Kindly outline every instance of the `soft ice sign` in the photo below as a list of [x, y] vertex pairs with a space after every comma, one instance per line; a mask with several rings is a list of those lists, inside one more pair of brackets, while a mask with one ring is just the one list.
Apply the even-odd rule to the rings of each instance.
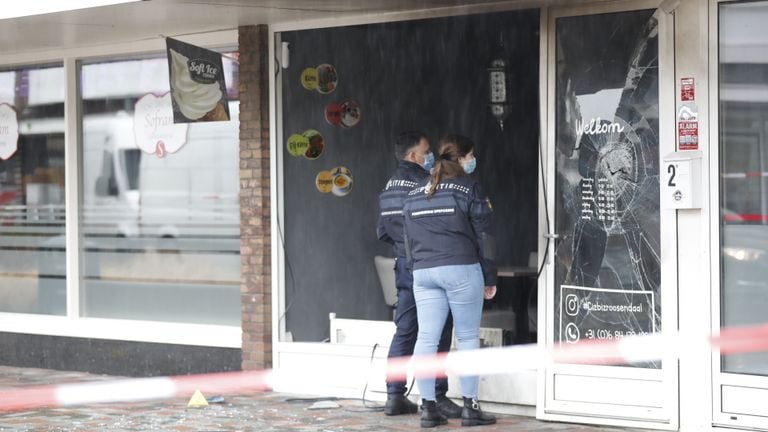
[[15, 109], [11, 106], [3, 102], [0, 106], [0, 159], [5, 160], [9, 159], [18, 149], [18, 140], [19, 134], [18, 121]]
[[176, 153], [186, 142], [188, 124], [175, 124], [170, 93], [166, 93], [162, 96], [157, 96], [153, 94], [146, 94], [136, 102], [134, 113], [134, 134], [137, 147], [147, 153], [163, 157], [167, 153]]
[[166, 41], [169, 64], [169, 73], [174, 121], [178, 123], [216, 121], [226, 121], [230, 119], [226, 87], [224, 80], [222, 59], [221, 54], [167, 37]]

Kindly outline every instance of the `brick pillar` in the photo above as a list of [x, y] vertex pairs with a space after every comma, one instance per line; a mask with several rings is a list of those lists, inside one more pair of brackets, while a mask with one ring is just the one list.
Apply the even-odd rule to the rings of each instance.
[[264, 25], [239, 27], [240, 165], [241, 264], [242, 370], [251, 370], [271, 367], [272, 359], [271, 294], [270, 205], [270, 172], [268, 84], [268, 27]]

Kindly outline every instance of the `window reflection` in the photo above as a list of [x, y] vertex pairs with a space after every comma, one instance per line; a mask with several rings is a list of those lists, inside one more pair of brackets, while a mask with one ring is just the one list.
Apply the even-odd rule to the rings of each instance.
[[[84, 316], [209, 324], [240, 325], [239, 189], [239, 138], [236, 63], [224, 58], [233, 121], [174, 126], [159, 111], [169, 90], [167, 62], [165, 56], [88, 64], [82, 66], [83, 109], [82, 198], [85, 267], [81, 307]], [[163, 153], [146, 153], [138, 145], [149, 137], [159, 140], [183, 142], [182, 146]], [[148, 110], [137, 104], [143, 97], [154, 105]], [[154, 134], [156, 127], [167, 127], [160, 138]]]
[[[721, 296], [721, 323], [722, 327], [768, 323], [768, 283], [765, 278], [768, 267], [768, 182], [768, 49], [768, 29], [763, 25], [768, 17], [768, 1], [737, 4], [721, 4], [720, 9], [720, 76], [720, 194], [721, 216]], [[768, 352], [742, 355], [723, 356], [723, 371], [737, 373], [768, 375]]]
[[0, 311], [7, 312], [53, 314], [61, 315], [66, 313], [64, 239], [65, 220], [64, 199], [64, 76], [62, 66], [25, 68], [0, 72], [0, 143], [3, 149], [0, 159]]

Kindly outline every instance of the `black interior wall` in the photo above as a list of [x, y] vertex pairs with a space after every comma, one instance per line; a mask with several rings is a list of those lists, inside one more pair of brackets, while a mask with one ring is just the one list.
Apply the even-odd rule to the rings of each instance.
[[[328, 312], [335, 312], [339, 318], [391, 320], [391, 310], [385, 305], [373, 263], [374, 255], [392, 256], [392, 248], [376, 239], [377, 196], [397, 164], [392, 154], [392, 139], [402, 130], [417, 129], [429, 134], [435, 152], [437, 139], [447, 133], [460, 133], [474, 139], [478, 156], [477, 174], [492, 199], [497, 224], [498, 256], [501, 265], [527, 265], [529, 253], [537, 249], [538, 108], [539, 62], [538, 9], [512, 12], [281, 33], [282, 41], [290, 42], [290, 67], [282, 70], [283, 185], [284, 213], [281, 229], [284, 236], [287, 264], [286, 276], [287, 326], [295, 341], [319, 341], [328, 337]], [[509, 63], [510, 84], [508, 90], [511, 111], [501, 131], [489, 108], [488, 68], [492, 59], [501, 56]], [[317, 161], [290, 156], [284, 143], [289, 135], [316, 128], [325, 137], [325, 152]], [[342, 165], [350, 169], [354, 177], [353, 191], [343, 198], [319, 193], [315, 187], [316, 173]], [[338, 89], [326, 95], [304, 89], [300, 82], [301, 70], [327, 63], [334, 65], [339, 74]], [[323, 110], [328, 103], [354, 99], [362, 108], [362, 121], [349, 130], [326, 123]]]

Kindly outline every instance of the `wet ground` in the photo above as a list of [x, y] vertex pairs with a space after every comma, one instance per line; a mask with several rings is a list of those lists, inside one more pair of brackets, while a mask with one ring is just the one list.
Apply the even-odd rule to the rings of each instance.
[[[359, 399], [328, 400], [277, 393], [258, 393], [250, 395], [223, 395], [224, 403], [213, 403], [203, 408], [187, 408], [187, 399], [173, 399], [138, 403], [97, 405], [67, 408], [49, 408], [13, 413], [0, 413], [0, 431], [233, 431], [261, 431], [266, 432], [289, 431], [350, 432], [375, 431], [420, 431], [418, 415], [387, 417], [380, 411], [366, 408]], [[81, 373], [0, 366], [0, 389], [6, 390], [11, 387], [21, 387], [104, 380], [114, 378]], [[477, 432], [519, 431], [534, 432], [566, 431], [581, 432], [629, 432], [629, 429], [586, 426], [538, 421], [532, 418], [506, 415], [500, 415], [497, 425], [473, 428]], [[449, 425], [440, 427], [433, 430], [463, 430], [459, 420], [451, 420]], [[204, 395], [210, 399], [216, 395]]]

